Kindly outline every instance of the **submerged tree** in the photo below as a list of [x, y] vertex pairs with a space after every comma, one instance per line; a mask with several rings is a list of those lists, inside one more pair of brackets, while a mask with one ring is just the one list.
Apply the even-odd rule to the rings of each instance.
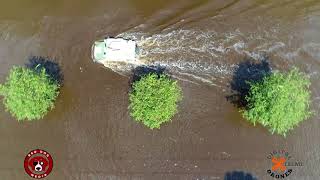
[[159, 128], [162, 123], [170, 121], [177, 111], [177, 103], [182, 99], [182, 95], [181, 90], [176, 81], [170, 79], [164, 75], [159, 75], [152, 73], [142, 77], [140, 80], [133, 83], [133, 91], [129, 95], [130, 106], [129, 107], [131, 111], [131, 116], [137, 121], [141, 121], [145, 125], [151, 129]]
[[54, 102], [57, 97], [59, 93], [59, 83], [51, 78], [49, 76], [46, 72], [45, 68], [41, 68], [41, 70], [37, 70], [27, 68], [19, 67], [13, 67], [10, 72], [6, 82], [4, 85], [0, 85], [0, 94], [4, 96], [4, 104], [7, 110], [16, 118], [20, 121], [25, 120], [36, 120], [41, 118], [50, 110], [54, 107]]
[[265, 77], [262, 81], [254, 83], [250, 83], [250, 89], [249, 94], [245, 97], [248, 104], [247, 108], [243, 112], [243, 116], [250, 122], [254, 124], [259, 123], [268, 128], [273, 133], [281, 134], [285, 136], [287, 132], [295, 127], [302, 121], [310, 117], [311, 113], [309, 109], [311, 92], [309, 91], [310, 82], [309, 78], [303, 73], [299, 72], [299, 70], [295, 68], [288, 73], [281, 73], [277, 72]]

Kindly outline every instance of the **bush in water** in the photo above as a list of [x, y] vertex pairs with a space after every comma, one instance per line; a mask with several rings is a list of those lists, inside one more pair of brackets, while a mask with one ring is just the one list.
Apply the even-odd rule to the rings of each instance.
[[57, 97], [59, 93], [59, 85], [57, 81], [52, 80], [46, 72], [45, 68], [38, 70], [20, 67], [13, 67], [10, 72], [8, 77], [6, 83], [0, 86], [0, 94], [4, 96], [4, 104], [7, 110], [19, 121], [26, 120], [30, 121], [33, 120], [37, 120], [41, 118], [50, 110], [54, 107], [54, 102]]
[[159, 128], [162, 123], [170, 121], [177, 111], [177, 104], [182, 98], [181, 88], [178, 85], [176, 81], [170, 79], [164, 75], [159, 75], [152, 73], [142, 77], [140, 80], [133, 83], [133, 89], [129, 96], [131, 115], [136, 121], [140, 121], [145, 125], [151, 129]]
[[254, 83], [250, 83], [250, 89], [249, 94], [245, 97], [248, 104], [247, 108], [243, 112], [243, 116], [250, 122], [254, 124], [259, 123], [268, 128], [273, 133], [281, 134], [285, 136], [287, 132], [295, 127], [300, 122], [310, 117], [312, 113], [309, 111], [311, 93], [309, 89], [310, 81], [308, 77], [303, 73], [300, 72], [295, 68], [288, 73], [281, 73], [277, 72], [265, 77], [262, 81]]

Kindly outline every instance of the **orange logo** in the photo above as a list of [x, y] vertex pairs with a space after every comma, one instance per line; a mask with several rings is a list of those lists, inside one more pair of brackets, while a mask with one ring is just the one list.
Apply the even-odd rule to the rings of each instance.
[[293, 171], [292, 167], [304, 166], [302, 165], [304, 164], [300, 161], [295, 161], [291, 160], [292, 156], [290, 155], [288, 151], [284, 150], [274, 150], [268, 154], [267, 159], [272, 163], [271, 167], [269, 164], [270, 169], [267, 169], [267, 172], [270, 177], [277, 179], [282, 179], [288, 177]]
[[275, 171], [277, 170], [283, 172], [286, 170], [286, 166], [285, 165], [286, 159], [283, 157], [275, 158], [277, 157], [272, 157], [272, 164], [273, 162], [272, 170]]

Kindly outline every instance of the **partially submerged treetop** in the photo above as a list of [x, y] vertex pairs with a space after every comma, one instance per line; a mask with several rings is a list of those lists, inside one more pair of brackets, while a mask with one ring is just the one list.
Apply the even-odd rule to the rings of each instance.
[[136, 121], [141, 121], [145, 125], [151, 129], [160, 128], [160, 125], [165, 122], [170, 121], [172, 117], [176, 114], [177, 110], [177, 102], [182, 99], [181, 90], [176, 81], [169, 79], [167, 76], [154, 74], [153, 73], [142, 77], [139, 81], [136, 81], [133, 85], [133, 90], [129, 96], [131, 115]]
[[259, 123], [269, 128], [272, 133], [280, 134], [285, 136], [287, 132], [295, 127], [302, 121], [310, 117], [311, 113], [309, 109], [310, 103], [310, 98], [311, 94], [309, 88], [310, 84], [310, 80], [305, 74], [300, 72], [296, 68], [287, 73], [281, 73], [277, 72], [265, 77], [261, 82], [254, 83], [250, 83], [251, 87], [248, 96], [245, 97], [248, 104], [243, 114], [246, 119], [254, 124]]
[[59, 93], [59, 84], [51, 78], [49, 76], [45, 71], [45, 68], [42, 68], [39, 72], [32, 69], [20, 67], [15, 67], [11, 69], [11, 70], [7, 79], [6, 83], [0, 86], [0, 94], [4, 96], [4, 104], [7, 110], [16, 118], [20, 121], [25, 120], [36, 120], [42, 118], [48, 111], [54, 107], [54, 102], [57, 97]]

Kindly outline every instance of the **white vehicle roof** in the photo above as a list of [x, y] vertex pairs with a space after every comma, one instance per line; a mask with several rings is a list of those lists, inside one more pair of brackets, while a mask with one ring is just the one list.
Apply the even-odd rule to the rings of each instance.
[[120, 61], [122, 62], [135, 61], [136, 57], [136, 42], [132, 40], [127, 40], [120, 38], [108, 38], [101, 41], [96, 41], [94, 45], [93, 46], [92, 52], [93, 58], [94, 60], [102, 63], [106, 61], [110, 61], [115, 62]]

